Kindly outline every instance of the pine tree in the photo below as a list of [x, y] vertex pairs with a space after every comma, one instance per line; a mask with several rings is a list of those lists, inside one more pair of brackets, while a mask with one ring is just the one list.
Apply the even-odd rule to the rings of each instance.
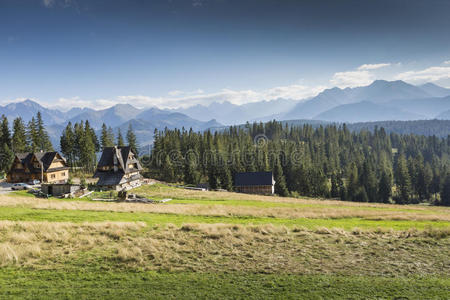
[[105, 149], [106, 147], [110, 147], [114, 146], [113, 137], [111, 140], [111, 134], [112, 128], [110, 132], [110, 129], [109, 131], [105, 123], [102, 124], [101, 135], [100, 143], [101, 145], [101, 149]]
[[281, 196], [288, 196], [289, 193], [286, 184], [285, 178], [283, 174], [283, 170], [279, 159], [278, 158], [275, 160], [274, 171], [275, 189], [275, 193]]
[[340, 196], [339, 186], [338, 179], [337, 175], [334, 172], [331, 176], [331, 187], [330, 194], [332, 198], [336, 198]]
[[83, 139], [81, 140], [80, 147], [81, 152], [80, 153], [80, 160], [85, 170], [90, 172], [94, 171], [96, 163], [95, 146], [94, 136], [92, 135], [92, 131], [90, 125], [88, 121], [85, 122], [85, 123], [83, 135]]
[[4, 143], [0, 145], [0, 173], [9, 171], [14, 159], [14, 154], [11, 150], [6, 143]]
[[11, 149], [12, 143], [11, 136], [11, 132], [10, 132], [8, 119], [3, 115], [2, 117], [1, 126], [0, 145], [4, 145], [8, 146], [9, 149]]
[[11, 149], [12, 139], [11, 141], [11, 136], [9, 128], [8, 119], [4, 116], [2, 116], [1, 128], [0, 133], [0, 173], [3, 172], [7, 172], [9, 169], [14, 159], [14, 154]]
[[37, 144], [38, 150], [45, 151], [43, 152], [49, 151], [53, 151], [53, 147], [51, 143], [50, 139], [46, 130], [44, 124], [41, 113], [39, 111], [37, 114], [36, 124], [37, 140]]
[[380, 200], [384, 203], [388, 203], [392, 193], [392, 189], [391, 180], [387, 173], [383, 170], [378, 187], [378, 193]]
[[12, 147], [13, 152], [17, 153], [26, 152], [27, 148], [26, 132], [25, 127], [25, 126], [21, 117], [19, 117], [14, 120], [13, 125]]
[[409, 172], [407, 165], [407, 161], [402, 153], [398, 158], [396, 175], [396, 179], [399, 192], [398, 197], [396, 197], [396, 202], [401, 203], [409, 203], [410, 199], [411, 191], [411, 184]]
[[163, 163], [162, 176], [163, 180], [167, 181], [168, 182], [173, 182], [174, 178], [174, 168], [169, 156], [167, 155], [165, 155]]
[[118, 130], [117, 142], [117, 146], [120, 147], [124, 147], [125, 145], [125, 143], [122, 135], [121, 132], [120, 127]]
[[65, 128], [61, 136], [60, 141], [60, 146], [62, 154], [66, 157], [71, 167], [73, 168], [74, 166], [75, 152], [74, 154], [75, 144], [75, 137], [72, 125], [70, 121], [67, 126]]
[[446, 206], [450, 206], [450, 173], [448, 173], [446, 177], [440, 193], [441, 199], [440, 204]]
[[136, 156], [137, 157], [139, 157], [138, 147], [137, 140], [136, 136], [132, 128], [132, 126], [130, 122], [126, 137], [127, 139], [128, 144], [130, 147], [132, 151]]
[[33, 152], [33, 153], [38, 151], [39, 147], [39, 142], [38, 133], [36, 129], [36, 120], [33, 116], [32, 119], [28, 122], [26, 130], [27, 142], [28, 147], [28, 151]]

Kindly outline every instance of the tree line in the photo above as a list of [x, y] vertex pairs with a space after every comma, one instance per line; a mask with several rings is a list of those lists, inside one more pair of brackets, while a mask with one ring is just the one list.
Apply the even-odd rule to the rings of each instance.
[[[62, 154], [65, 156], [70, 166], [74, 168], [78, 168], [83, 170], [86, 172], [92, 172], [96, 169], [97, 159], [96, 153], [107, 147], [117, 146], [121, 147], [125, 146], [125, 141], [119, 128], [117, 138], [115, 136], [112, 128], [103, 124], [100, 136], [100, 140], [97, 136], [94, 129], [90, 125], [88, 120], [78, 122], [73, 125], [70, 121], [63, 131], [60, 140], [60, 146]], [[134, 153], [138, 156], [137, 140], [130, 123], [126, 136], [127, 142]]]
[[6, 116], [2, 115], [0, 128], [0, 174], [8, 171], [14, 159], [14, 153], [34, 152], [45, 151], [53, 151], [53, 147], [48, 134], [45, 128], [41, 113], [39, 111], [36, 116], [31, 119], [26, 125], [21, 117], [13, 119], [12, 131], [11, 133], [9, 122]]
[[363, 130], [351, 132], [345, 124], [313, 127], [311, 125], [291, 126], [274, 121], [266, 123], [247, 124], [243, 127], [232, 126], [227, 129], [215, 132], [198, 132], [182, 129], [155, 131], [153, 149], [147, 165], [155, 177], [170, 182], [183, 182], [190, 184], [208, 182], [211, 188], [233, 190], [233, 177], [237, 172], [266, 171], [273, 171], [276, 182], [275, 189], [276, 193], [282, 196], [295, 196], [330, 197], [349, 201], [394, 203], [405, 204], [427, 202], [445, 205], [450, 205], [450, 137], [440, 138], [435, 136], [407, 135], [392, 133], [388, 134], [383, 128], [375, 127], [373, 131]]
[[[70, 167], [80, 169], [86, 172], [94, 172], [97, 162], [97, 152], [102, 151], [105, 147], [118, 146], [125, 146], [125, 140], [119, 128], [119, 130], [116, 138], [111, 127], [107, 128], [103, 123], [100, 139], [97, 136], [94, 129], [90, 125], [89, 121], [85, 120], [73, 124], [69, 122], [62, 132], [60, 139], [60, 146], [61, 152], [66, 159]], [[0, 173], [8, 172], [13, 162], [15, 153], [47, 151], [54, 151], [54, 149], [43, 121], [41, 113], [39, 111], [35, 117], [33, 117], [26, 125], [21, 117], [15, 118], [12, 125], [12, 132], [8, 119], [3, 115], [0, 120]], [[126, 136], [126, 142], [132, 149], [137, 156], [138, 154], [138, 146], [136, 136], [130, 123]]]

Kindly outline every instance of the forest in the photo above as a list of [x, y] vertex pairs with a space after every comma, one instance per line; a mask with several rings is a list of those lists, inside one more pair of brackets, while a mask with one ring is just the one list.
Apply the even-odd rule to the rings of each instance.
[[429, 203], [439, 205], [450, 205], [450, 138], [409, 134], [388, 133], [382, 128], [375, 127], [373, 131], [363, 130], [351, 132], [345, 124], [341, 125], [313, 126], [306, 124], [302, 126], [292, 126], [273, 121], [266, 123], [254, 123], [239, 127], [232, 126], [221, 131], [212, 132], [206, 131], [201, 133], [183, 129], [155, 131], [153, 150], [147, 164], [152, 176], [170, 182], [183, 182], [187, 184], [195, 184], [207, 182], [212, 189], [233, 190], [233, 177], [237, 172], [264, 171], [273, 171], [276, 182], [275, 191], [279, 196], [291, 196], [330, 197], [348, 201], [394, 203], [400, 204]]
[[[69, 166], [74, 170], [76, 169], [88, 174], [95, 170], [97, 163], [97, 154], [106, 147], [130, 145], [134, 152], [138, 155], [138, 151], [137, 140], [131, 125], [128, 130], [125, 138], [119, 130], [116, 136], [111, 128], [103, 124], [100, 134], [100, 138], [87, 120], [73, 124], [69, 122], [64, 129], [60, 138], [60, 143], [59, 147]], [[14, 153], [49, 151], [55, 151], [51, 142], [40, 112], [26, 124], [20, 117], [14, 119], [11, 131], [8, 119], [3, 115], [0, 120], [0, 174], [8, 171], [14, 159]]]

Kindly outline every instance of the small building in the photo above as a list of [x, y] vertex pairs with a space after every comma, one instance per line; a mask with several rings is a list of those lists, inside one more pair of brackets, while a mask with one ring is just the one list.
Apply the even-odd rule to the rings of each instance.
[[275, 181], [272, 172], [244, 172], [235, 174], [234, 183], [234, 189], [236, 192], [245, 193], [255, 194], [268, 195], [274, 194]]
[[46, 183], [48, 184], [43, 184], [41, 185], [41, 189], [42, 193], [49, 195], [56, 196], [60, 196], [68, 194], [72, 194], [72, 195], [81, 190], [81, 185], [77, 184], [59, 183], [61, 184], [55, 183]]
[[11, 183], [24, 182], [28, 182], [34, 180], [38, 180], [42, 183], [63, 183], [67, 181], [69, 177], [69, 168], [65, 159], [57, 152], [39, 152], [35, 153], [18, 153], [16, 154], [11, 168], [7, 175], [7, 181]]
[[119, 191], [123, 190], [127, 190], [141, 185], [141, 177], [140, 172], [142, 168], [137, 158], [129, 146], [125, 147], [108, 147], [104, 148], [103, 152], [94, 175], [94, 178], [98, 178], [97, 186], [103, 189], [110, 190], [115, 190]]

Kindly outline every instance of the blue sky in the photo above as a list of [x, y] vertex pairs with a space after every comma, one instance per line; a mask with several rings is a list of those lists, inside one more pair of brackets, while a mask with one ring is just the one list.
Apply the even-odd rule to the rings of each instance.
[[281, 97], [300, 99], [314, 95], [326, 87], [366, 85], [375, 79], [400, 79], [416, 84], [431, 81], [450, 88], [450, 1], [386, 0], [329, 1], [259, 0], [179, 0], [147, 1], [76, 0], [0, 0], [0, 104], [29, 97], [47, 105], [66, 108], [73, 106], [105, 107], [118, 103], [130, 103], [140, 107], [158, 106], [163, 107], [183, 106], [227, 100], [237, 104]]

